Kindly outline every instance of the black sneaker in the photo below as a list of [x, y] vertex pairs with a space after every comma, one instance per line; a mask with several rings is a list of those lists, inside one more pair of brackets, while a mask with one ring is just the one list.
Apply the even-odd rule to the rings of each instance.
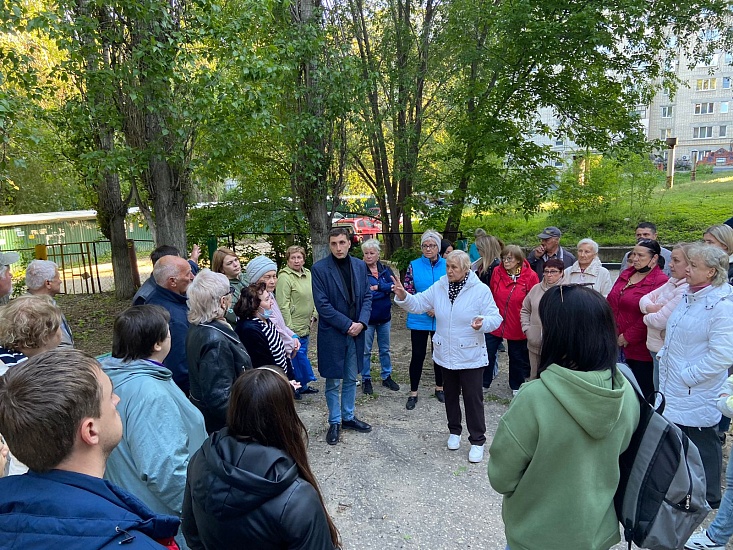
[[373, 390], [372, 383], [371, 379], [363, 379], [362, 386], [363, 393], [367, 395], [371, 395], [373, 394]]
[[387, 378], [382, 381], [382, 385], [393, 391], [398, 391], [400, 390], [400, 386], [390, 377], [392, 376], [388, 376]]

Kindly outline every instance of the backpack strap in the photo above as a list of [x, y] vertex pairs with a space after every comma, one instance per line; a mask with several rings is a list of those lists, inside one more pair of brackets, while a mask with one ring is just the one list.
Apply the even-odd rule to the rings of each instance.
[[[617, 368], [631, 384], [634, 388], [637, 395], [644, 402], [650, 405], [659, 415], [663, 414], [666, 404], [666, 400], [663, 394], [658, 391], [654, 391], [649, 397], [645, 397], [633, 373], [626, 363], [617, 363]], [[656, 399], [657, 394], [660, 398], [659, 405], [655, 407]]]

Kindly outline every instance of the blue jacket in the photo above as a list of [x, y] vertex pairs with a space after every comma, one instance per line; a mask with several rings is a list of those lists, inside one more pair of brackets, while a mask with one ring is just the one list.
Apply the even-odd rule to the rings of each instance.
[[[44, 473], [30, 472], [20, 476], [12, 476], [0, 479], [0, 547], [9, 550], [44, 550], [49, 549], [78, 550], [116, 549], [137, 550], [159, 550], [166, 547], [156, 541], [168, 543], [177, 534], [179, 521], [176, 517], [156, 514], [135, 497], [105, 480], [79, 473], [57, 470]], [[131, 541], [122, 543], [130, 537]]]
[[109, 357], [103, 360], [103, 369], [114, 384], [114, 391], [121, 398], [117, 408], [123, 423], [123, 437], [108, 459], [105, 478], [135, 495], [155, 512], [173, 515], [181, 514], [188, 462], [207, 437], [203, 415], [180, 390], [175, 384], [168, 369], [152, 361], [142, 359], [125, 362], [119, 358]]
[[158, 305], [166, 309], [170, 314], [169, 326], [171, 335], [171, 349], [163, 364], [171, 371], [174, 382], [188, 397], [189, 393], [189, 380], [186, 350], [186, 336], [188, 332], [189, 324], [187, 317], [188, 309], [186, 296], [171, 291], [156, 284], [154, 291], [150, 295], [146, 304]]
[[[441, 256], [433, 266], [428, 258], [422, 256], [411, 262], [412, 272], [415, 290], [416, 293], [424, 292], [446, 274], [446, 262]], [[408, 313], [407, 318], [407, 328], [413, 330], [436, 331], [436, 323], [435, 318], [430, 316], [426, 313], [418, 314]]]
[[[353, 322], [359, 322], [367, 326], [371, 315], [372, 297], [367, 276], [366, 264], [361, 260], [348, 256], [352, 270], [352, 289], [354, 298], [353, 309], [354, 313], [353, 318], [349, 316], [350, 307], [349, 294], [344, 285], [343, 279], [331, 253], [327, 257], [314, 264], [311, 270], [314, 302], [319, 315], [318, 324], [317, 349], [318, 367], [319, 372], [324, 378], [343, 379], [345, 359], [349, 336], [347, 332]], [[356, 357], [363, 357], [365, 334], [363, 330], [355, 339], [356, 349]]]
[[391, 295], [393, 282], [391, 278], [393, 274], [391, 270], [380, 262], [377, 262], [378, 277], [374, 277], [369, 269], [367, 269], [367, 275], [370, 286], [378, 286], [378, 290], [372, 290], [372, 309], [369, 324], [382, 324], [391, 320]]

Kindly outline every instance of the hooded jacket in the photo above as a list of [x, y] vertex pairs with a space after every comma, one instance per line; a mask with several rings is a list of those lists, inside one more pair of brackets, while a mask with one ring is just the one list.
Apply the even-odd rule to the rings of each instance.
[[[688, 287], [686, 279], [669, 278], [668, 282], [641, 298], [639, 304], [640, 310], [644, 315], [643, 320], [647, 328], [647, 348], [654, 353], [658, 352], [663, 345], [666, 332], [666, 327], [668, 319], [681, 300]], [[659, 311], [652, 313], [647, 312], [647, 308], [654, 304], [663, 305]]]
[[21, 476], [12, 476], [0, 479], [0, 546], [7, 550], [61, 549], [66, 550], [91, 550], [102, 549], [151, 550], [177, 547], [172, 543], [180, 522], [177, 517], [156, 514], [135, 497], [105, 480], [75, 472], [52, 470], [45, 473], [30, 472]]
[[264, 446], [253, 440], [241, 440], [229, 435], [228, 429], [213, 434], [190, 462], [183, 511], [183, 531], [190, 549], [264, 550], [287, 549], [334, 550], [325, 513], [315, 489], [299, 476], [297, 465], [292, 458], [277, 448]]
[[503, 267], [497, 267], [493, 271], [490, 283], [490, 287], [495, 301], [503, 320], [499, 328], [493, 331], [492, 335], [510, 340], [525, 340], [526, 337], [522, 329], [520, 314], [523, 302], [532, 287], [539, 283], [539, 279], [525, 259], [522, 266], [519, 277], [514, 281]]
[[619, 371], [612, 380], [610, 370], [588, 372], [574, 371], [552, 364], [537, 379], [524, 384], [501, 419], [491, 446], [488, 473], [492, 487], [504, 496], [502, 510], [508, 544], [512, 550], [564, 550], [569, 549], [606, 550], [620, 540], [618, 520], [615, 513], [613, 499], [619, 480], [619, 456], [628, 446], [639, 420], [639, 403], [633, 389]]
[[309, 336], [311, 319], [317, 316], [314, 303], [312, 289], [312, 279], [310, 269], [304, 268], [298, 272], [287, 266], [279, 272], [276, 289], [276, 297], [285, 325], [291, 329], [300, 337]]
[[219, 322], [211, 322], [198, 325], [191, 324], [186, 340], [186, 352], [188, 358], [191, 384], [190, 395], [191, 400], [202, 413], [204, 417], [208, 434], [225, 426], [231, 386], [239, 375], [245, 370], [252, 368], [252, 362], [244, 346], [234, 331], [226, 324]]
[[179, 389], [172, 380], [170, 371], [162, 365], [149, 360], [135, 360], [126, 362], [119, 358], [109, 357], [103, 360], [102, 367], [113, 383], [115, 393], [121, 398], [117, 408], [122, 420], [123, 437], [108, 459], [105, 478], [135, 495], [155, 512], [179, 516], [181, 512], [188, 464], [191, 457], [201, 446], [207, 435], [202, 414]]
[[378, 261], [376, 264], [378, 274], [375, 278], [367, 267], [367, 275], [370, 286], [377, 286], [378, 290], [371, 290], [372, 296], [372, 308], [369, 323], [371, 325], [383, 324], [391, 320], [391, 296], [393, 283], [392, 278], [393, 275], [391, 269]]
[[[471, 369], [484, 367], [489, 363], [484, 334], [498, 327], [502, 321], [490, 291], [479, 279], [474, 272], [469, 271], [466, 282], [452, 304], [449, 299], [449, 283], [447, 275], [442, 277], [425, 291], [414, 295], [406, 294], [404, 301], [395, 299], [395, 303], [409, 312], [419, 313], [432, 309], [435, 313], [436, 329], [433, 339], [433, 359], [436, 364], [451, 370]], [[478, 330], [474, 330], [471, 325], [472, 321], [479, 316], [483, 317], [482, 327]]]

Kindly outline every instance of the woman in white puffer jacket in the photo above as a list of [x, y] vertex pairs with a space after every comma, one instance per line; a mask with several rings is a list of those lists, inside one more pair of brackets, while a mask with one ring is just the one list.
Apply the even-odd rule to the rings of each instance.
[[725, 380], [728, 368], [733, 362], [733, 287], [727, 283], [728, 256], [721, 250], [708, 245], [694, 244], [688, 251], [689, 262], [685, 272], [689, 288], [668, 320], [664, 345], [658, 354], [660, 390], [666, 398], [665, 416], [679, 426], [695, 444], [700, 452], [707, 479], [707, 500], [714, 509], [719, 505], [721, 497], [722, 446], [717, 434], [717, 426], [722, 415], [715, 405]]

